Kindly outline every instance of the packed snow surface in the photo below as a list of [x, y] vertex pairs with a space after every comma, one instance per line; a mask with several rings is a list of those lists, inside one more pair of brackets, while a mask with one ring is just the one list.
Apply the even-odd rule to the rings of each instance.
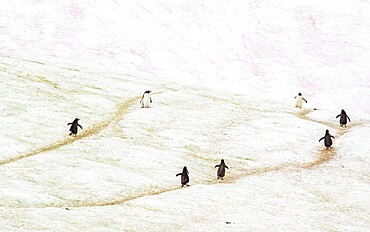
[[[370, 131], [370, 69], [370, 1], [271, 0], [237, 1], [218, 0], [194, 1], [144, 1], [74, 1], [6, 0], [0, 4], [0, 231], [300, 231], [370, 231], [370, 177], [369, 173]], [[189, 170], [190, 186], [181, 188], [180, 177], [175, 176], [185, 165]], [[139, 102], [145, 90], [152, 90], [152, 108], [141, 108]], [[320, 140], [327, 128], [335, 138], [332, 148], [326, 149]], [[219, 164], [222, 158], [228, 167], [224, 180], [217, 180], [215, 165]], [[67, 124], [79, 117], [81, 126], [76, 137], [70, 136]], [[337, 116], [344, 108], [351, 120], [346, 127], [340, 127]], [[294, 108], [295, 98], [300, 91], [305, 98], [302, 109]]]

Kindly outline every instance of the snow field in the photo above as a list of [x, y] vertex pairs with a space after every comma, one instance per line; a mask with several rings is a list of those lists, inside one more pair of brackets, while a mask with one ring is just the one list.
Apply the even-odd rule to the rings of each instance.
[[[367, 231], [369, 227], [369, 196], [368, 152], [370, 81], [368, 71], [369, 3], [365, 1], [269, 1], [168, 1], [65, 1], [57, 2], [5, 0], [0, 10], [0, 147], [0, 231], [123, 231], [350, 231]], [[148, 89], [153, 90], [153, 108], [140, 110], [139, 101], [142, 93]], [[215, 166], [222, 157], [230, 167], [223, 182], [216, 180]], [[175, 176], [185, 164], [189, 168], [191, 188], [180, 188], [180, 178]], [[80, 117], [83, 128], [75, 139], [68, 136], [68, 122]], [[327, 150], [318, 141], [327, 129], [336, 137], [332, 149]], [[347, 128], [340, 128], [335, 117], [343, 107], [352, 119]], [[300, 91], [308, 101], [302, 110], [293, 108], [294, 96]]]

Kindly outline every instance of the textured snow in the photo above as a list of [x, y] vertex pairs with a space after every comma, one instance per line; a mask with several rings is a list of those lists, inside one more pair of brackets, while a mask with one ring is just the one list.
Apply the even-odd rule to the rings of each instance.
[[[369, 129], [370, 76], [368, 70], [370, 55], [370, 2], [360, 0], [348, 1], [289, 0], [273, 1], [171, 1], [167, 0], [153, 1], [46, 1], [4, 0], [0, 9], [0, 157], [0, 230], [5, 231], [262, 231], [370, 231]], [[143, 92], [148, 89], [152, 90], [153, 108], [141, 109], [139, 102]], [[67, 124], [78, 117], [83, 128], [76, 137], [69, 137]], [[327, 151], [320, 140], [327, 128], [335, 137], [333, 147]], [[223, 158], [229, 168], [223, 181], [217, 179], [215, 166]], [[186, 165], [190, 174], [190, 187], [181, 188], [179, 173]], [[346, 128], [341, 128], [336, 117], [344, 108], [352, 120]], [[300, 91], [307, 100], [302, 109], [294, 108], [294, 97]]]

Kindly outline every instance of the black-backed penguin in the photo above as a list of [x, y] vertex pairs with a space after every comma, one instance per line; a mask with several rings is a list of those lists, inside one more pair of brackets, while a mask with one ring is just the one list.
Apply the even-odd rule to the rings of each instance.
[[222, 180], [225, 175], [225, 168], [229, 169], [226, 165], [223, 159], [221, 159], [221, 163], [220, 164], [215, 166], [215, 168], [218, 167], [217, 173], [218, 179], [221, 179]]
[[184, 166], [183, 169], [182, 173], [178, 173], [176, 176], [182, 175], [181, 176], [181, 182], [182, 186], [180, 187], [186, 186], [184, 185], [189, 186], [187, 183], [189, 182], [189, 175], [188, 175], [189, 173], [186, 166]]
[[340, 126], [344, 126], [346, 127], [347, 122], [347, 118], [350, 123], [350, 119], [344, 110], [342, 109], [340, 114], [336, 116], [337, 119], [340, 115], [340, 119], [339, 123], [340, 121]]
[[75, 118], [75, 119], [72, 123], [68, 123], [67, 125], [71, 125], [70, 129], [69, 130], [71, 133], [68, 135], [72, 135], [76, 136], [78, 129], [79, 126], [82, 130], [83, 129], [81, 125], [78, 124], [78, 121], [81, 119]]
[[320, 139], [319, 142], [323, 139], [324, 139], [324, 145], [325, 145], [328, 150], [332, 144], [332, 139], [330, 138], [334, 138], [335, 140], [335, 137], [331, 135], [330, 136], [329, 130], [326, 130], [325, 136]]

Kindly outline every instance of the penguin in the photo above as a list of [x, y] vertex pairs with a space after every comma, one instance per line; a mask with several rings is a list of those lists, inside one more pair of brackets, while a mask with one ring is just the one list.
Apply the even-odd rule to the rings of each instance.
[[342, 109], [340, 114], [336, 116], [337, 119], [340, 115], [340, 125], [341, 127], [344, 126], [346, 127], [347, 121], [347, 117], [349, 122], [350, 122], [350, 118], [347, 116], [346, 112]]
[[150, 108], [150, 103], [152, 103], [152, 100], [150, 96], [151, 91], [150, 90], [146, 90], [148, 91], [145, 91], [140, 101], [140, 104], [143, 106], [140, 108]]
[[335, 137], [331, 135], [330, 136], [329, 130], [326, 130], [325, 136], [320, 139], [319, 142], [323, 139], [324, 139], [324, 145], [325, 145], [328, 150], [332, 144], [332, 139], [330, 138], [334, 138], [335, 140]]
[[176, 176], [182, 175], [181, 176], [181, 182], [182, 186], [180, 187], [182, 187], [186, 186], [184, 185], [189, 186], [187, 183], [189, 182], [189, 177], [188, 175], [189, 173], [186, 166], [184, 166], [183, 169], [182, 173], [178, 173]]
[[83, 129], [81, 125], [78, 124], [78, 121], [81, 119], [76, 118], [75, 119], [72, 123], [68, 123], [67, 125], [71, 125], [70, 129], [68, 129], [72, 132], [68, 135], [72, 135], [76, 136], [78, 130], [78, 126], [82, 129]]
[[307, 104], [307, 100], [303, 97], [301, 93], [299, 91], [298, 96], [295, 96], [296, 101], [295, 103], [295, 107], [298, 108], [302, 108], [302, 100], [306, 102]]
[[216, 179], [220, 179], [223, 180], [223, 178], [225, 175], [225, 168], [229, 169], [226, 165], [223, 159], [221, 159], [221, 163], [220, 164], [215, 166], [215, 168], [218, 167], [217, 174], [218, 178]]

